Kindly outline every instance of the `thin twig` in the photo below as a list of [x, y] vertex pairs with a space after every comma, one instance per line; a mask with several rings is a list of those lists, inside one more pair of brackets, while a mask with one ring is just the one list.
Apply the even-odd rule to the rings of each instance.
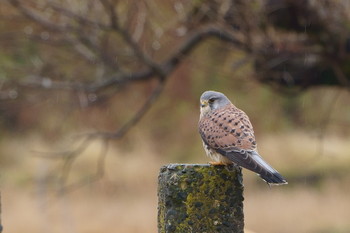
[[347, 88], [348, 91], [350, 91], [350, 82], [337, 62], [333, 61], [329, 61], [332, 66], [333, 70], [335, 74], [336, 78], [341, 85]]
[[71, 149], [63, 151], [55, 152], [49, 152], [37, 151], [33, 150], [30, 152], [34, 153], [34, 156], [37, 157], [45, 158], [50, 159], [64, 159], [68, 158], [73, 157], [77, 154], [80, 154], [84, 152], [85, 149], [86, 151], [87, 146], [94, 137], [89, 135], [84, 135], [87, 137], [79, 137], [82, 138], [81, 142], [74, 148], [76, 149]]
[[[101, 138], [101, 150], [98, 156], [98, 160], [96, 165], [96, 169], [95, 173], [89, 176], [70, 184], [66, 184], [66, 180], [61, 180], [60, 185], [60, 194], [64, 193], [71, 192], [77, 189], [85, 186], [88, 184], [99, 181], [104, 175], [105, 173], [105, 160], [107, 155], [108, 147], [108, 142], [110, 141], [105, 138]], [[69, 172], [70, 168], [69, 169], [67, 172]], [[67, 179], [68, 177], [69, 176], [65, 177]]]
[[110, 26], [98, 21], [92, 20], [76, 13], [55, 3], [51, 2], [48, 2], [49, 6], [55, 11], [60, 14], [62, 14], [77, 21], [80, 25], [81, 24], [92, 26], [99, 29], [110, 30]]
[[335, 93], [335, 94], [332, 101], [331, 101], [324, 114], [322, 114], [323, 120], [322, 118], [318, 129], [318, 134], [317, 136], [319, 140], [319, 146], [317, 151], [316, 152], [316, 157], [322, 156], [324, 153], [324, 140], [326, 132], [327, 126], [328, 126], [334, 109], [337, 101], [341, 95], [341, 91], [339, 91]]
[[131, 119], [122, 126], [119, 128], [114, 132], [99, 132], [87, 134], [88, 136], [93, 137], [101, 137], [111, 139], [118, 139], [124, 136], [133, 126], [137, 124], [150, 108], [160, 95], [162, 91], [164, 88], [165, 81], [160, 79], [159, 78], [159, 82], [157, 86], [153, 91], [146, 101], [142, 106], [134, 115]]
[[63, 32], [67, 32], [74, 29], [71, 25], [58, 24], [60, 23], [50, 21], [49, 19], [37, 13], [32, 9], [27, 8], [29, 7], [24, 7], [22, 2], [18, 0], [9, 0], [10, 3], [16, 8], [24, 15], [34, 21], [38, 23], [44, 27], [50, 30], [53, 30]]

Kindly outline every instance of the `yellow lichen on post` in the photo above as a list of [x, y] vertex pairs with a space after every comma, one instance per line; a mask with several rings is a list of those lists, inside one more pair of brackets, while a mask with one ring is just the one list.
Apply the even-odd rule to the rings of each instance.
[[234, 167], [216, 166], [193, 164], [173, 164], [161, 167], [158, 179], [158, 230], [160, 233], [177, 232], [215, 232], [242, 233], [244, 225], [243, 204], [243, 187], [241, 169]]

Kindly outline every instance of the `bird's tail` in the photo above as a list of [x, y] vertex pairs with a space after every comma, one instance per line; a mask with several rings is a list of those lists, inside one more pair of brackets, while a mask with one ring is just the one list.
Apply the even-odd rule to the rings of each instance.
[[252, 160], [254, 160], [257, 165], [258, 169], [262, 171], [258, 172], [259, 176], [267, 182], [267, 183], [272, 184], [279, 185], [284, 184], [288, 184], [288, 183], [284, 177], [276, 170], [265, 161], [262, 158], [256, 151], [252, 151], [251, 156]]
[[226, 156], [235, 163], [240, 166], [252, 171], [256, 173], [264, 180], [269, 184], [276, 185], [288, 184], [288, 183], [284, 177], [277, 171], [265, 161], [262, 158], [256, 151], [232, 151], [227, 153], [226, 152]]

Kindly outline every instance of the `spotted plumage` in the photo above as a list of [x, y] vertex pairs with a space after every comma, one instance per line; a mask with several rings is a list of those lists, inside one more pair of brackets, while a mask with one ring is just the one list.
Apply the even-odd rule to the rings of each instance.
[[257, 173], [260, 177], [270, 184], [287, 184], [286, 180], [273, 168], [261, 158], [257, 151], [257, 145], [254, 134], [253, 128], [248, 117], [244, 112], [233, 105], [225, 95], [219, 92], [211, 91], [205, 91], [200, 98], [201, 106], [201, 111], [199, 123], [199, 132], [203, 141], [203, 145], [207, 155], [217, 163], [228, 164], [233, 163]]

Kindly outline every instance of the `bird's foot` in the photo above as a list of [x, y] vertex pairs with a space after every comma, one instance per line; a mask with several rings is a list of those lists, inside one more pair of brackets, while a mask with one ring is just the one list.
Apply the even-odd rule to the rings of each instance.
[[240, 169], [239, 166], [234, 163], [230, 163], [232, 164], [227, 164], [226, 169], [230, 172], [232, 172], [238, 169]]
[[209, 164], [215, 166], [220, 166], [225, 165], [227, 164], [221, 161], [210, 161]]

